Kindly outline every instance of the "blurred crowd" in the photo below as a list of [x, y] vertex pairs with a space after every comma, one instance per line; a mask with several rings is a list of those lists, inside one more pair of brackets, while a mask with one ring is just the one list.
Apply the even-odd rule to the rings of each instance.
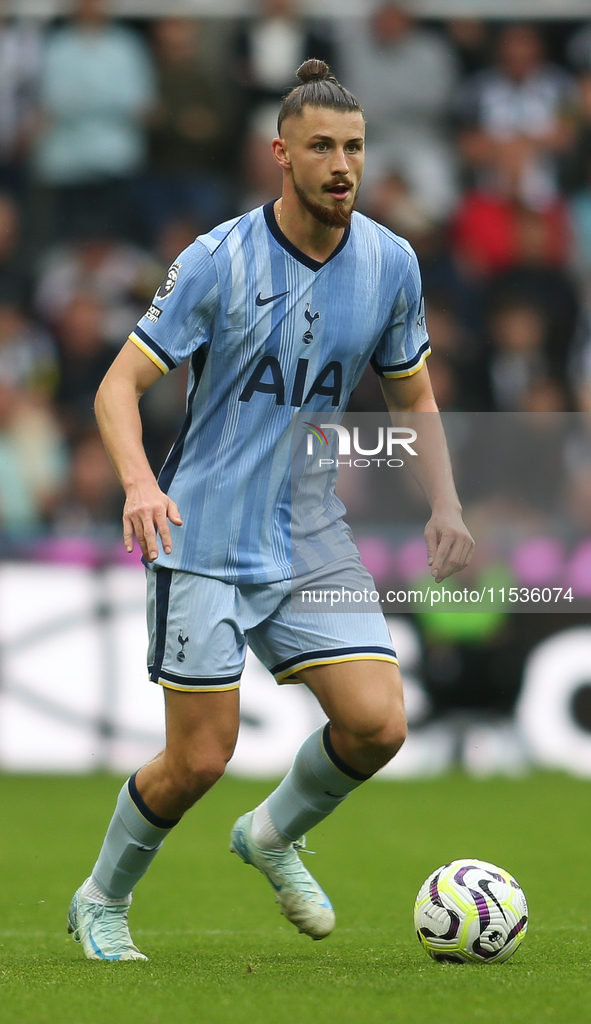
[[[258, 13], [244, 19], [121, 21], [110, 17], [104, 0], [76, 0], [68, 17], [47, 22], [0, 17], [0, 552], [72, 537], [114, 542], [119, 534], [121, 493], [98, 436], [93, 413], [93, 393], [177, 254], [203, 230], [277, 196], [282, 183], [270, 152], [280, 98], [295, 82], [293, 71], [308, 56], [323, 58], [363, 104], [367, 120], [367, 170], [358, 208], [411, 241], [420, 259], [433, 353], [428, 363], [438, 404], [446, 411], [583, 412], [591, 416], [591, 23], [496, 23], [474, 20], [420, 22], [396, 4], [387, 3], [366, 19], [305, 20], [295, 0], [260, 0]], [[162, 380], [142, 401], [146, 448], [156, 469], [161, 463], [183, 417], [184, 376], [181, 368]], [[370, 371], [353, 394], [351, 410], [382, 408], [379, 384]], [[583, 444], [576, 471], [583, 473], [591, 506], [591, 454]]]

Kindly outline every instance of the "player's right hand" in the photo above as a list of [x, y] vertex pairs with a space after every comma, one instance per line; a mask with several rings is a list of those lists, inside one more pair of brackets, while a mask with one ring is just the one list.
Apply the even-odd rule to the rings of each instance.
[[169, 521], [178, 526], [182, 526], [183, 522], [176, 503], [162, 492], [154, 480], [153, 484], [138, 486], [133, 486], [128, 489], [123, 513], [123, 537], [126, 549], [130, 553], [133, 549], [135, 533], [144, 557], [150, 563], [158, 557], [157, 537], [159, 533], [165, 554], [172, 553], [172, 543], [169, 525]]

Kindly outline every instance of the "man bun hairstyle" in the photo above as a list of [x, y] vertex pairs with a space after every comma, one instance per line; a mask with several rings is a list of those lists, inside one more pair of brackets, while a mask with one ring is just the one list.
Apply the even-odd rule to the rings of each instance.
[[296, 74], [300, 84], [296, 86], [284, 97], [278, 118], [278, 133], [280, 136], [283, 122], [288, 116], [301, 116], [305, 106], [322, 107], [336, 110], [363, 113], [361, 106], [354, 96], [338, 82], [325, 62], [317, 59], [308, 59], [297, 69]]
[[337, 84], [336, 78], [331, 74], [329, 66], [323, 61], [316, 59], [308, 59], [298, 68], [295, 74], [302, 84], [315, 80], [329, 80]]

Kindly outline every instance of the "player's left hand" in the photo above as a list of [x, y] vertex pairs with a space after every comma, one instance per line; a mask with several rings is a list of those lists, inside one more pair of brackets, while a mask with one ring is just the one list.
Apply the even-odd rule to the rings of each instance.
[[460, 511], [456, 510], [449, 511], [434, 511], [425, 528], [424, 534], [428, 552], [428, 560], [432, 575], [438, 584], [454, 573], [460, 571], [468, 565], [472, 557], [475, 545], [472, 537], [464, 523]]

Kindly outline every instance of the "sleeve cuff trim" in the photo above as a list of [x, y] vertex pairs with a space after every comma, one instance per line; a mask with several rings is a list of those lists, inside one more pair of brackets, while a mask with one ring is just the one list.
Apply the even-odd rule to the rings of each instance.
[[413, 358], [403, 363], [396, 365], [384, 367], [380, 366], [373, 357], [371, 361], [371, 365], [378, 375], [388, 378], [398, 378], [412, 375], [420, 369], [431, 352], [430, 344], [426, 341]]
[[141, 329], [136, 327], [130, 334], [129, 339], [165, 374], [175, 367], [176, 365], [169, 355], [162, 349]]

